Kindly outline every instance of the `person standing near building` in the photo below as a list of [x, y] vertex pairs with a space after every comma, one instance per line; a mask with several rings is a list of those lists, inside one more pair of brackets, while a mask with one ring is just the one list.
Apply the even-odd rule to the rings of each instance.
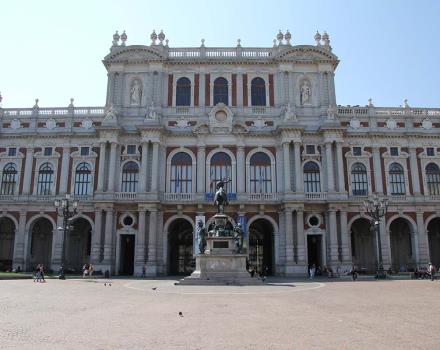
[[312, 281], [314, 279], [316, 270], [315, 264], [312, 264], [309, 270], [309, 277]]
[[436, 269], [435, 265], [432, 264], [432, 262], [429, 263], [428, 271], [431, 277], [431, 281], [434, 281], [435, 277]]

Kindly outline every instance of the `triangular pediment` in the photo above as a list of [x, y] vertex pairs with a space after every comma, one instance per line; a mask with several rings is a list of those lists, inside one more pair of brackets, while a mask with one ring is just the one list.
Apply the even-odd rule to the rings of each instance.
[[111, 52], [110, 54], [105, 57], [104, 61], [108, 62], [133, 61], [154, 61], [163, 60], [164, 56], [160, 53], [150, 47], [144, 46], [132, 46], [128, 47], [122, 48], [115, 52]]
[[309, 61], [336, 61], [338, 60], [337, 56], [332, 53], [326, 49], [318, 46], [300, 45], [302, 46], [296, 46], [285, 49], [279, 53], [277, 58], [280, 60], [286, 61], [292, 60], [296, 61], [300, 60]]

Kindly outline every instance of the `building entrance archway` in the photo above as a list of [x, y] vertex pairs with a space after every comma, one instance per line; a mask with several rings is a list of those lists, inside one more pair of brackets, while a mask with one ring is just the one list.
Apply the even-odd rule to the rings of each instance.
[[14, 251], [15, 229], [15, 224], [10, 218], [6, 217], [2, 217], [0, 220], [0, 271], [10, 271], [12, 268], [13, 255]]
[[273, 254], [274, 246], [274, 228], [269, 220], [262, 218], [256, 220], [249, 225], [249, 265], [256, 268], [257, 272], [263, 271], [264, 268], [267, 267], [267, 273], [271, 276], [274, 272], [274, 252]]
[[83, 265], [90, 262], [91, 242], [91, 233], [92, 229], [91, 225], [89, 221], [83, 218], [76, 218], [71, 224], [74, 229], [67, 233], [66, 244], [66, 268], [72, 270], [76, 272], [81, 272]]
[[29, 263], [31, 268], [35, 268], [39, 264], [43, 264], [45, 269], [49, 269], [51, 261], [52, 246], [53, 234], [53, 226], [49, 219], [42, 217], [35, 220], [32, 225], [31, 230], [31, 238], [29, 255], [30, 255]]
[[429, 222], [428, 227], [429, 252], [430, 256], [430, 260], [438, 269], [440, 266], [440, 218], [434, 218]]
[[193, 253], [193, 227], [190, 222], [182, 218], [178, 218], [170, 224], [168, 232], [168, 273], [171, 275], [189, 275], [195, 270], [195, 261]]
[[369, 220], [364, 218], [359, 218], [352, 223], [351, 228], [351, 241], [352, 257], [353, 263], [358, 270], [368, 272], [376, 272], [376, 239]]
[[391, 248], [392, 266], [393, 271], [406, 271], [414, 269], [415, 265], [413, 257], [413, 253], [411, 237], [411, 226], [409, 222], [404, 218], [397, 218], [392, 221], [389, 227], [390, 241]]

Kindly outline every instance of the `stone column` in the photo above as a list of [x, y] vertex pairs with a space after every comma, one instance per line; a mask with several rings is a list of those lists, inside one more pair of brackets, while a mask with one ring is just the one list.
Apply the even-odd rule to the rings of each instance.
[[240, 144], [237, 148], [237, 165], [236, 163], [237, 169], [237, 193], [244, 193], [246, 192], [245, 185], [245, 178], [246, 180], [245, 171], [245, 157], [244, 146]]
[[205, 191], [205, 164], [206, 154], [205, 147], [204, 145], [200, 145], [198, 146], [197, 157], [197, 192], [200, 193], [204, 193]]
[[99, 162], [98, 177], [97, 192], [103, 192], [104, 190], [104, 181], [106, 177], [105, 170], [106, 147], [106, 143], [101, 141], [100, 146]]
[[101, 253], [101, 244], [102, 222], [102, 210], [100, 209], [95, 209], [95, 214], [94, 229], [92, 235], [91, 260], [92, 264], [97, 265], [100, 263]]
[[241, 74], [237, 74], [237, 107], [243, 107], [243, 75]]
[[204, 107], [206, 105], [205, 100], [205, 74], [199, 74], [199, 105], [200, 107]]
[[113, 208], [107, 208], [106, 211], [105, 235], [104, 244], [104, 258], [101, 264], [105, 266], [104, 268], [109, 270], [110, 272], [111, 270], [112, 261], [113, 243], [113, 237], [114, 215]]
[[334, 169], [333, 165], [332, 148], [332, 142], [328, 142], [325, 144], [326, 160], [327, 175], [327, 179], [328, 189], [327, 187], [328, 192], [333, 192], [335, 191], [334, 180]]
[[345, 176], [343, 159], [342, 148], [342, 143], [337, 141], [336, 146], [336, 154], [337, 166], [338, 186], [338, 192], [345, 192]]
[[296, 173], [295, 180], [295, 191], [298, 192], [304, 192], [303, 171], [301, 165], [300, 144], [299, 142], [294, 142], [294, 148], [295, 168], [295, 175]]
[[27, 194], [27, 195], [32, 193], [32, 189], [30, 189], [30, 186], [33, 175], [32, 171], [33, 163], [33, 151], [34, 153], [33, 147], [31, 147], [27, 148], [25, 163], [24, 175], [23, 182], [23, 194]]
[[156, 247], [157, 239], [157, 209], [153, 208], [149, 210], [150, 214], [149, 226], [148, 245], [148, 258], [147, 267], [146, 271], [149, 276], [155, 276], [157, 273]]
[[25, 239], [27, 235], [25, 234], [26, 226], [26, 210], [20, 210], [20, 214], [19, 219], [18, 226], [15, 230], [14, 248], [13, 255], [13, 268], [16, 269], [19, 265], [22, 270], [26, 270], [25, 261], [25, 254], [26, 256], [25, 247]]
[[70, 192], [67, 187], [68, 187], [68, 181], [70, 157], [70, 147], [63, 147], [62, 161], [61, 166], [61, 170], [60, 185], [59, 194], [65, 194], [69, 192]]
[[159, 162], [159, 143], [157, 142], [153, 142], [153, 148], [152, 165], [151, 186], [151, 192], [157, 192], [158, 190], [158, 174], [159, 170], [158, 166]]
[[336, 210], [331, 208], [328, 210], [329, 224], [329, 228], [330, 232], [329, 233], [330, 241], [329, 245], [330, 249], [330, 262], [334, 265], [338, 263], [339, 259], [338, 244], [337, 231]]
[[141, 193], [146, 192], [147, 186], [146, 187], [147, 177], [147, 160], [148, 144], [146, 143], [142, 143], [141, 167], [140, 171], [141, 170], [139, 179], [140, 183], [139, 190]]
[[145, 265], [145, 261], [146, 245], [145, 247], [146, 239], [145, 241], [146, 235], [146, 209], [140, 208], [138, 212], [139, 214], [138, 229], [138, 233], [136, 237], [135, 263], [134, 272], [135, 275], [142, 275], [142, 269]]
[[386, 222], [385, 218], [382, 218], [380, 222], [380, 236], [381, 240], [382, 252], [383, 264], [385, 269], [389, 267], [391, 265], [392, 261], [391, 249], [390, 236], [389, 231], [386, 230]]
[[342, 261], [343, 265], [347, 266], [345, 267], [349, 267], [352, 265], [351, 246], [351, 240], [347, 222], [347, 210], [345, 209], [341, 209], [340, 214], [341, 241]]
[[[57, 271], [61, 265], [62, 261], [63, 249], [67, 252], [65, 245], [64, 238], [64, 234], [63, 230], [58, 230], [58, 227], [63, 228], [63, 217], [58, 215], [57, 218], [56, 225], [53, 229], [52, 234], [53, 232], [52, 240], [51, 269]], [[67, 258], [67, 254], [65, 254], [65, 259]], [[67, 233], [66, 238], [67, 240]]]
[[298, 263], [302, 265], [306, 265], [307, 264], [306, 253], [306, 238], [304, 234], [304, 215], [302, 207], [301, 209], [297, 209], [296, 213], [297, 239], [297, 249]]
[[420, 188], [419, 169], [418, 171], [417, 157], [416, 148], [411, 147], [410, 149], [409, 147], [410, 159], [410, 168], [412, 181], [413, 193], [415, 196], [421, 195]]
[[282, 192], [283, 174], [284, 161], [283, 160], [283, 151], [281, 146], [277, 144], [276, 149], [276, 184], [277, 192]]
[[286, 141], [286, 142], [283, 143], [283, 148], [284, 168], [284, 192], [291, 192], [291, 188], [290, 167], [290, 143]]
[[293, 233], [293, 229], [292, 212], [290, 208], [286, 208], [288, 209], [285, 209], [285, 218], [286, 224], [285, 222], [286, 240], [286, 265], [292, 265], [294, 260], [294, 250]]
[[111, 143], [110, 162], [109, 166], [108, 183], [108, 192], [114, 192], [115, 190], [115, 176], [116, 168], [117, 148], [117, 144], [114, 142]]
[[383, 194], [383, 188], [382, 171], [381, 166], [380, 151], [379, 147], [374, 147], [372, 148], [373, 158], [373, 167], [372, 171], [374, 175], [375, 185], [375, 192], [379, 194]]
[[426, 265], [429, 263], [430, 259], [429, 242], [428, 233], [425, 229], [423, 214], [423, 211], [416, 211], [416, 218], [418, 234], [418, 255], [419, 259], [418, 264], [422, 265]]

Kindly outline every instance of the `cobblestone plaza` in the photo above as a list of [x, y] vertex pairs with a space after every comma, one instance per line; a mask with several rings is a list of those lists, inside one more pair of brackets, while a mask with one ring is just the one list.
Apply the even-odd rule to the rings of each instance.
[[114, 279], [111, 286], [104, 286], [105, 280], [50, 280], [46, 283], [34, 283], [30, 280], [12, 281], [0, 281], [0, 342], [2, 350], [71, 349], [264, 349], [439, 349], [440, 336], [436, 330], [440, 320], [438, 297], [440, 282], [427, 280], [347, 281], [322, 279], [314, 282], [272, 278], [268, 280], [271, 285], [241, 287], [225, 286], [175, 286], [172, 279], [150, 280]]

